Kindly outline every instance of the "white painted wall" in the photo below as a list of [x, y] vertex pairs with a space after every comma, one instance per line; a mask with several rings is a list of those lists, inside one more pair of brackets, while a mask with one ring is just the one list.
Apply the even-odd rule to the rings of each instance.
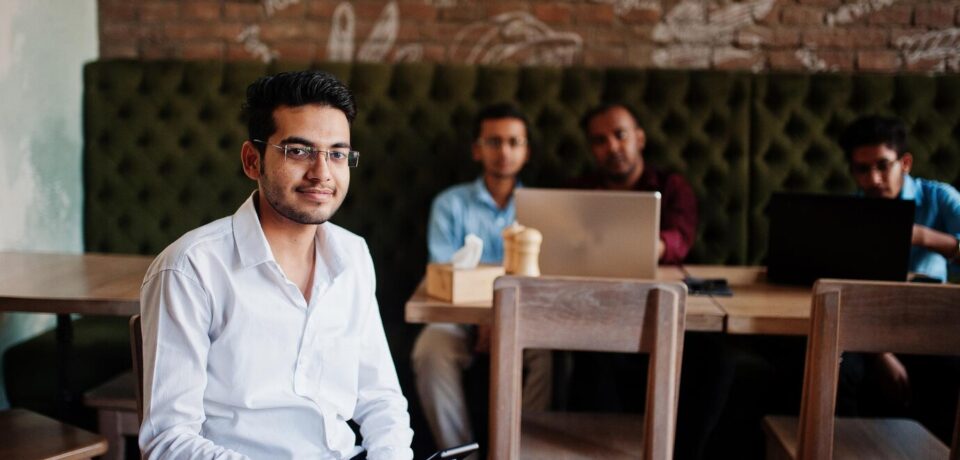
[[[97, 15], [97, 0], [0, 0], [0, 250], [82, 252], [82, 182], [81, 169], [82, 135], [81, 105], [82, 95], [82, 65], [98, 56]], [[0, 314], [0, 353], [12, 344], [53, 326], [53, 315], [19, 314]], [[8, 406], [4, 387], [0, 384], [0, 409]], [[15, 270], [17, 267], [0, 267], [0, 270]]]

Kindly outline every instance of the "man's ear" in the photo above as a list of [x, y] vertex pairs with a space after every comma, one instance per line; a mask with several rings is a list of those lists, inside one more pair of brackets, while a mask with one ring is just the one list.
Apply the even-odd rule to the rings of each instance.
[[645, 131], [638, 126], [636, 129], [635, 133], [637, 141], [639, 151], [642, 151], [644, 149], [646, 141]]
[[908, 152], [903, 154], [900, 160], [904, 173], [910, 173], [912, 166], [912, 154]]
[[262, 160], [260, 152], [256, 148], [251, 141], [245, 141], [242, 146], [241, 151], [241, 158], [243, 170], [247, 177], [254, 180], [259, 180], [261, 173], [261, 167], [260, 163]]
[[482, 162], [481, 144], [476, 140], [472, 145], [471, 151], [472, 155], [472, 159], [477, 162]]

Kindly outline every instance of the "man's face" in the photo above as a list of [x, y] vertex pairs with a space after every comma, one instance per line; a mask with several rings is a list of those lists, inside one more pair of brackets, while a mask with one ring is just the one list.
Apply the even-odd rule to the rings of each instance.
[[908, 152], [898, 159], [896, 151], [884, 144], [861, 146], [854, 149], [851, 156], [851, 172], [859, 188], [863, 191], [864, 195], [872, 197], [897, 198], [902, 188], [905, 174], [909, 172], [912, 165], [912, 157]]
[[[341, 205], [349, 189], [350, 171], [346, 161], [334, 162], [321, 153], [315, 160], [299, 160], [285, 157], [284, 150], [267, 145], [262, 158], [251, 156], [256, 152], [251, 142], [244, 144], [243, 158], [245, 171], [248, 176], [258, 181], [261, 201], [265, 200], [280, 217], [302, 224], [320, 224], [330, 219]], [[345, 114], [338, 109], [316, 104], [295, 107], [279, 106], [273, 113], [277, 131], [266, 140], [266, 144], [308, 147], [323, 150], [350, 148], [350, 129]], [[267, 212], [261, 205], [261, 213]]]
[[479, 137], [474, 144], [472, 151], [474, 159], [483, 165], [484, 175], [499, 178], [514, 178], [520, 171], [529, 157], [528, 139], [524, 124], [521, 120], [514, 118], [501, 118], [499, 119], [488, 119], [481, 122]]
[[621, 107], [613, 107], [608, 110], [598, 114], [589, 120], [587, 128], [587, 135], [591, 150], [604, 175], [616, 180], [626, 179], [636, 172], [638, 168], [642, 171], [643, 164], [641, 154], [645, 144], [645, 134], [642, 129], [638, 127], [630, 112]]

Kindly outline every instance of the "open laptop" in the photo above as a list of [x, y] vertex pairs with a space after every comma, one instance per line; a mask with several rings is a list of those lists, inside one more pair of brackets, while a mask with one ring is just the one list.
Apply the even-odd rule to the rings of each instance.
[[915, 206], [913, 201], [838, 195], [775, 193], [772, 197], [769, 207], [770, 229], [767, 259], [767, 277], [770, 282], [794, 284], [811, 284], [818, 278], [829, 278], [905, 281], [907, 277]]
[[657, 192], [610, 191], [521, 188], [516, 191], [517, 221], [522, 225], [538, 229], [544, 235], [539, 258], [540, 272], [545, 275], [558, 275], [652, 279], [656, 276], [661, 197]]

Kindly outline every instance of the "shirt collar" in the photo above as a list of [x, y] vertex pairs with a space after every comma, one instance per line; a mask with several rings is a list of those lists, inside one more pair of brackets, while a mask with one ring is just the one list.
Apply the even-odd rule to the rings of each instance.
[[900, 199], [907, 200], [912, 200], [916, 199], [919, 190], [917, 186], [916, 180], [908, 174], [904, 174], [904, 178], [902, 187], [900, 193]]
[[[242, 265], [246, 268], [275, 260], [264, 234], [257, 214], [254, 202], [257, 196], [256, 190], [250, 195], [233, 216], [233, 228], [236, 245]], [[315, 237], [318, 257], [317, 264], [324, 263], [331, 279], [342, 273], [345, 266], [345, 260], [349, 259], [344, 252], [346, 248], [336, 242], [335, 230], [328, 225], [323, 224], [319, 226]]]
[[[489, 206], [494, 209], [500, 209], [487, 188], [486, 188], [483, 176], [481, 175], [471, 185], [473, 192], [477, 200]], [[517, 189], [522, 188], [522, 184], [519, 179], [515, 182], [514, 191]], [[508, 200], [507, 209], [513, 204], [513, 196], [511, 195], [509, 202]]]

